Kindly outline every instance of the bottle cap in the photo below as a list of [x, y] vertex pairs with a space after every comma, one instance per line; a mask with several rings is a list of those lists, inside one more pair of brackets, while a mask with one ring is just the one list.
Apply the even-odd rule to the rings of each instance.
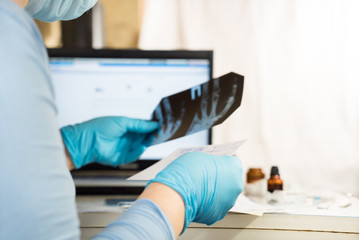
[[279, 177], [280, 173], [279, 175], [279, 170], [277, 166], [272, 166], [271, 171], [271, 176], [278, 175]]

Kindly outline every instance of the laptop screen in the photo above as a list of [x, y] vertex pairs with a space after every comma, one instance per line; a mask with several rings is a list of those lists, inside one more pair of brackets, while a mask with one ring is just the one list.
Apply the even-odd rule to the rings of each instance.
[[[151, 119], [151, 115], [161, 98], [187, 89], [207, 81], [212, 78], [212, 51], [154, 51], [132, 50], [74, 50], [52, 49], [49, 54], [58, 114], [58, 126], [62, 127], [71, 124], [79, 123], [94, 118], [104, 116], [123, 116], [142, 119]], [[149, 147], [141, 156], [139, 161], [148, 160], [159, 160], [181, 147], [206, 145], [210, 143], [210, 131], [207, 130], [164, 143]]]

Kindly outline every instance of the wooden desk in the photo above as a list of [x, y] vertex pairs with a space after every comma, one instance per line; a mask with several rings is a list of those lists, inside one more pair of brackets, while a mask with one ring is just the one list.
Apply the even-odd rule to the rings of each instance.
[[[202, 240], [221, 239], [260, 240], [282, 239], [301, 240], [305, 239], [316, 240], [347, 240], [359, 240], [359, 217], [316, 216], [285, 214], [265, 214], [261, 217], [243, 214], [229, 213], [224, 219], [210, 226], [200, 224], [192, 223], [183, 235], [178, 239], [183, 240]], [[118, 218], [121, 214], [120, 210], [109, 211], [100, 207], [98, 211], [94, 212], [88, 211], [79, 212], [80, 226], [82, 234], [82, 239], [88, 239], [98, 233], [107, 225]], [[84, 205], [90, 208], [92, 202], [94, 208], [104, 203], [105, 196], [97, 197], [77, 197], [78, 206]], [[128, 195], [127, 198], [134, 198]]]

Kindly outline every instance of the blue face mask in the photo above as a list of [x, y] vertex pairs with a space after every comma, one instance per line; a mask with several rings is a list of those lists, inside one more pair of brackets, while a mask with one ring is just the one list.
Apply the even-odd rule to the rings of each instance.
[[85, 12], [94, 6], [97, 0], [30, 0], [25, 9], [33, 18], [37, 19], [42, 21], [49, 22], [60, 20], [69, 20], [74, 19], [80, 16]]

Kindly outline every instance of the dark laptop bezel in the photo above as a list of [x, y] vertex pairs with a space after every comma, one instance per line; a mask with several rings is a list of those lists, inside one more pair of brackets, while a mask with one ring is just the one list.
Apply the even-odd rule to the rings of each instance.
[[[140, 58], [162, 59], [166, 58], [177, 59], [205, 59], [209, 60], [210, 66], [210, 79], [214, 78], [213, 77], [213, 50], [152, 50], [130, 49], [81, 49], [59, 48], [54, 49], [48, 49], [48, 53], [49, 57], [55, 57], [59, 58], [63, 57], [94, 58]], [[78, 170], [73, 171], [73, 173], [80, 172], [87, 170], [92, 171], [105, 170], [109, 171], [112, 170], [124, 170], [128, 171], [137, 172], [142, 170], [150, 166], [155, 163], [160, 159], [152, 160], [154, 159], [142, 159], [130, 164], [116, 168], [105, 166], [98, 164], [91, 164], [82, 168]], [[208, 129], [208, 141], [210, 145], [212, 141], [212, 130]]]

